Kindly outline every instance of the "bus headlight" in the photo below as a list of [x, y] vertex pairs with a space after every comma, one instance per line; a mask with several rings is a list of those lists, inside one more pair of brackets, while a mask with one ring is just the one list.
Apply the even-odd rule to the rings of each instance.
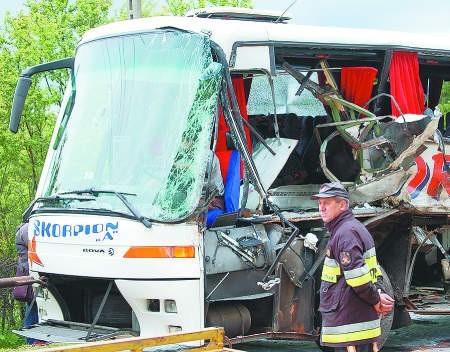
[[176, 302], [175, 300], [166, 299], [168, 300], [164, 300], [164, 304], [165, 312], [168, 313], [177, 313], [177, 309]]

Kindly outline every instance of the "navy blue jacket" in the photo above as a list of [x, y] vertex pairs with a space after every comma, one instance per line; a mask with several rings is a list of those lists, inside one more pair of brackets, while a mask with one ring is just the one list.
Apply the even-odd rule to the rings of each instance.
[[377, 262], [373, 238], [363, 224], [358, 221], [350, 210], [347, 210], [325, 225], [331, 235], [328, 245], [322, 273], [322, 280], [320, 292], [320, 303], [319, 310], [322, 314], [322, 324], [321, 341], [322, 345], [337, 347], [366, 344], [377, 340], [381, 333], [379, 317], [373, 306], [379, 302], [378, 285], [382, 275]]

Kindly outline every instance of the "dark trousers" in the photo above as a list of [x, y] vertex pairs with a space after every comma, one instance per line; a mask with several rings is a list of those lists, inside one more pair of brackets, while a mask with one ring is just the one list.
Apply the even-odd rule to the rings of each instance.
[[[38, 323], [38, 312], [37, 305], [35, 301], [32, 301], [33, 305], [30, 305], [30, 303], [27, 303], [26, 306], [25, 315], [26, 319], [24, 322], [23, 326], [25, 327]], [[29, 344], [35, 344], [37, 340], [36, 340], [32, 338], [26, 338], [26, 343]]]

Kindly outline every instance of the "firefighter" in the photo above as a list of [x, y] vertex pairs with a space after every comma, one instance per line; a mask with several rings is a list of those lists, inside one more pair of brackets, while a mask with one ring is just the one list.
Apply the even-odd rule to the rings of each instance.
[[381, 335], [380, 316], [391, 311], [395, 301], [388, 295], [382, 292], [382, 275], [377, 260], [373, 238], [363, 224], [356, 220], [349, 206], [349, 195], [345, 188], [338, 182], [322, 184], [319, 193], [310, 197], [319, 201], [319, 211], [327, 229], [331, 235], [326, 248], [326, 253], [321, 280], [319, 311], [322, 315], [321, 345], [332, 347], [337, 351], [363, 352], [370, 351], [378, 351], [378, 339]]

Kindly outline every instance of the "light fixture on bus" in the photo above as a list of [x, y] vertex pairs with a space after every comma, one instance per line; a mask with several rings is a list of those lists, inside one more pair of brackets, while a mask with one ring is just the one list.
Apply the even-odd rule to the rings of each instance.
[[123, 257], [126, 258], [195, 258], [195, 246], [131, 246], [126, 252]]
[[177, 313], [177, 308], [176, 301], [171, 299], [168, 299], [164, 300], [164, 308], [166, 313]]

